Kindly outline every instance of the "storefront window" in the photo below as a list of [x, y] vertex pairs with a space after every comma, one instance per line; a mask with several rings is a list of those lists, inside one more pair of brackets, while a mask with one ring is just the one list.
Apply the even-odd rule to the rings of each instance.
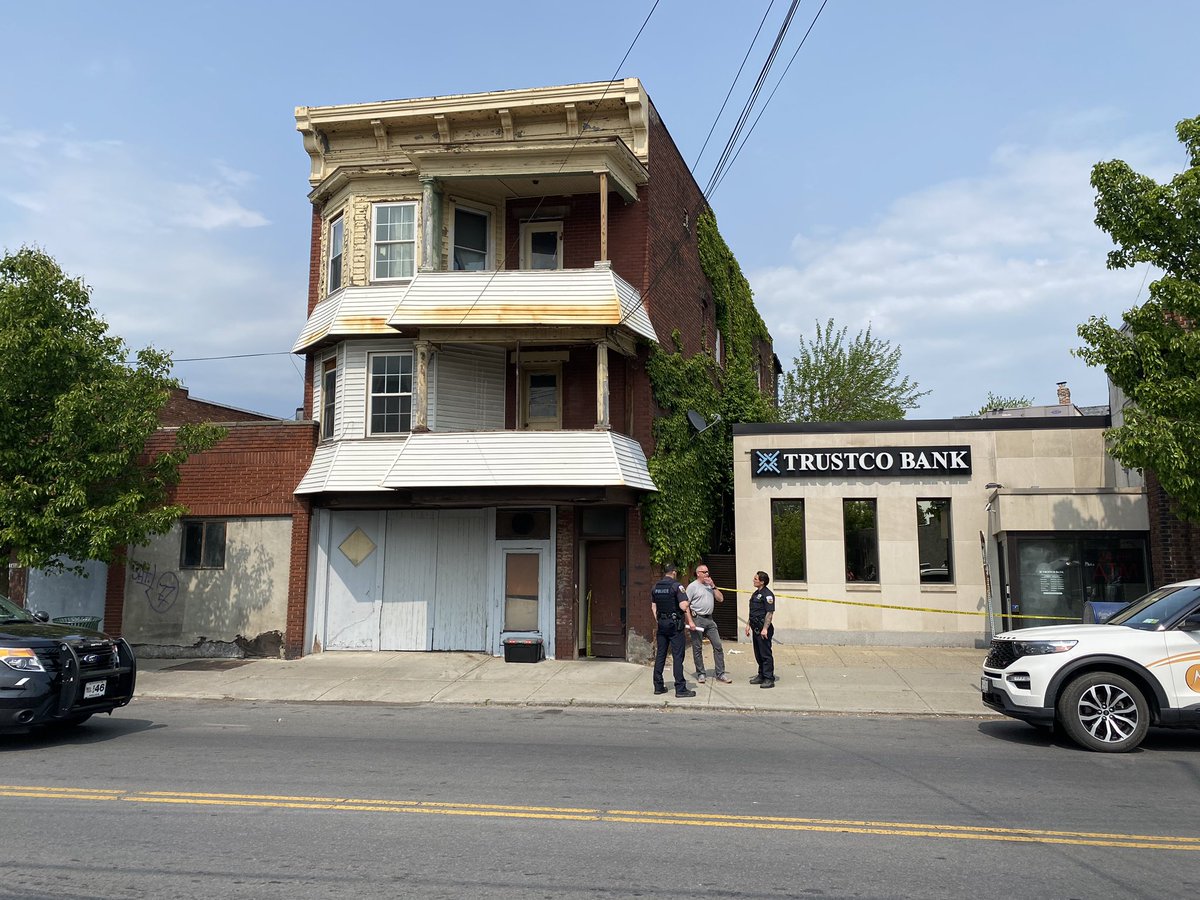
[[773, 500], [771, 504], [772, 518], [772, 559], [774, 579], [784, 581], [806, 581], [805, 550], [804, 509], [802, 500]]
[[1078, 537], [1016, 537], [1017, 588], [1011, 599], [1011, 612], [1014, 616], [1049, 617], [1045, 618], [1013, 618], [1012, 627], [1019, 628], [1081, 621], [1085, 601], [1127, 603], [1148, 592], [1145, 538], [1114, 535]]
[[854, 500], [843, 500], [843, 509], [846, 576], [846, 582], [864, 582], [879, 583], [876, 501], [872, 499]]
[[925, 499], [916, 501], [920, 583], [953, 583], [952, 537], [950, 499]]

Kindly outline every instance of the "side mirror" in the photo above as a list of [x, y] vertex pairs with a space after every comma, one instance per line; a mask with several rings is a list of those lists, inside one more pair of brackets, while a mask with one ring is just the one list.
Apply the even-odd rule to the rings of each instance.
[[35, 620], [45, 623], [49, 622], [51, 617], [48, 613], [42, 610], [37, 610], [32, 613]]
[[1177, 629], [1181, 631], [1190, 632], [1200, 631], [1200, 611], [1196, 611], [1188, 615], [1178, 624]]

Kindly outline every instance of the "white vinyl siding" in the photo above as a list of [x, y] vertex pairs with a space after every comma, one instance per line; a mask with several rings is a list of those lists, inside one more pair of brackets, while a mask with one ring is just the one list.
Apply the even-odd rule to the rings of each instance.
[[445, 345], [437, 354], [436, 378], [431, 379], [430, 399], [435, 405], [430, 414], [431, 425], [435, 422], [438, 431], [465, 431], [502, 430], [504, 426], [505, 378], [505, 349], [474, 345]]
[[364, 340], [340, 345], [340, 377], [338, 407], [339, 427], [336, 434], [342, 439], [364, 438], [367, 433], [367, 413], [370, 401], [367, 369], [369, 355], [376, 353], [412, 352], [412, 342], [407, 340]]

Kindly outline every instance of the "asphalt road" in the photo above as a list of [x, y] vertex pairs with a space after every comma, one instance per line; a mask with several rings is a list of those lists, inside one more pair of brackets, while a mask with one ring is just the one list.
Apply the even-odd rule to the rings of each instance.
[[1195, 897], [1200, 888], [1200, 731], [1153, 732], [1139, 752], [1118, 756], [1089, 754], [1016, 722], [998, 720], [804, 716], [699, 712], [138, 701], [67, 735], [0, 735], [0, 807], [5, 823], [0, 859], [0, 897], [46, 898], [123, 897], [646, 897], [735, 898]]

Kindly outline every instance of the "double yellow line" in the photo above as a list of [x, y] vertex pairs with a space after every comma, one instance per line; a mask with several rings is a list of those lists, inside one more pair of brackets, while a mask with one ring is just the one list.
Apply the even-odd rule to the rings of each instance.
[[993, 827], [947, 824], [788, 817], [726, 815], [662, 811], [453, 803], [449, 802], [245, 794], [149, 791], [71, 787], [0, 785], [0, 796], [38, 799], [199, 806], [243, 807], [381, 813], [400, 813], [487, 818], [640, 824], [795, 832], [820, 832], [888, 836], [1196, 852], [1200, 850], [1200, 837], [1131, 834]]

